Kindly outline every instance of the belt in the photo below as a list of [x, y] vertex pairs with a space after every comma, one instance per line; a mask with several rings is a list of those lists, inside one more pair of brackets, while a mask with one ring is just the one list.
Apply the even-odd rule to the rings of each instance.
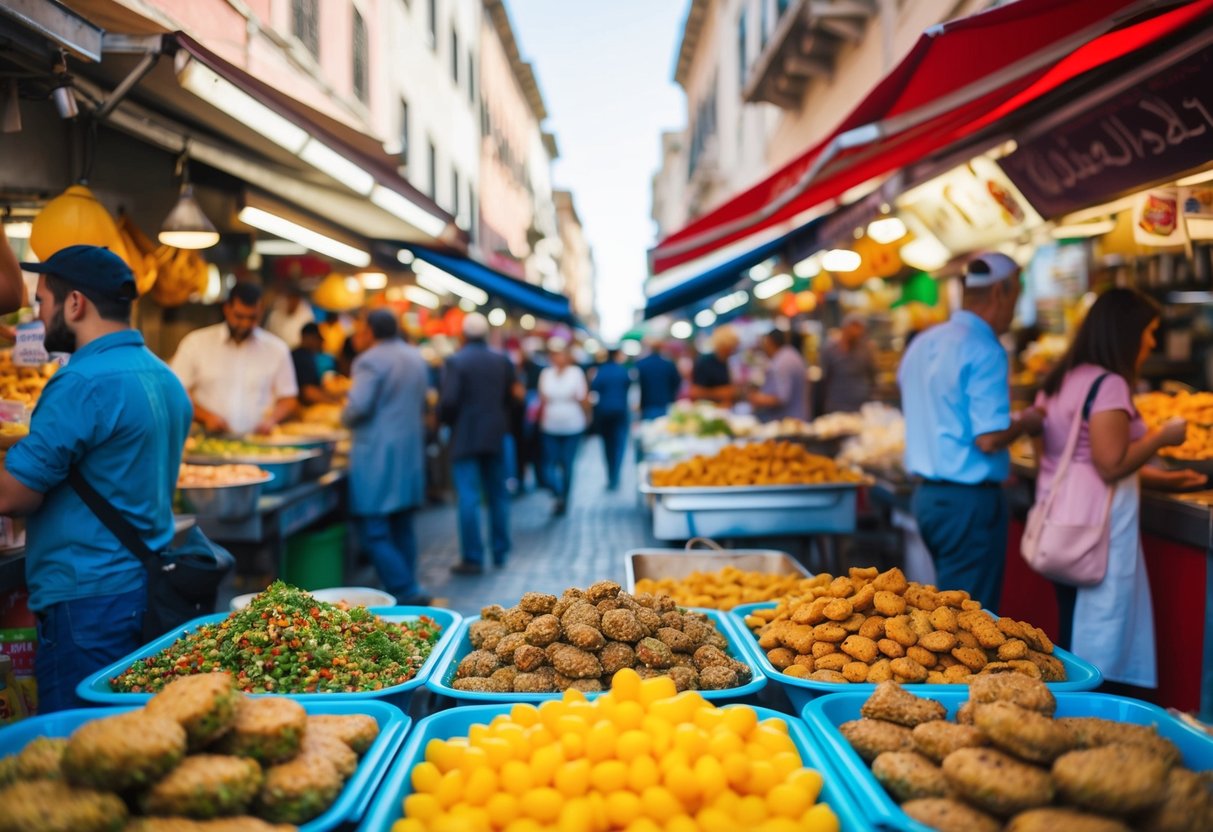
[[1002, 483], [994, 481], [984, 481], [977, 483], [963, 483], [951, 481], [921, 478], [916, 478], [914, 481], [915, 485], [922, 486], [929, 486], [959, 488], [974, 488], [983, 489], [1002, 488]]

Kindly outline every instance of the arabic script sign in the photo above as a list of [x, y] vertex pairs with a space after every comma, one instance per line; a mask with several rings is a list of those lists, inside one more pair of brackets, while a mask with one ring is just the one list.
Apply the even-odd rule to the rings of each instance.
[[1213, 47], [1208, 47], [1164, 70], [1148, 80], [1035, 139], [1022, 144], [998, 164], [1041, 215], [1051, 219], [1213, 162], [1213, 90], [1208, 83], [1213, 67]]

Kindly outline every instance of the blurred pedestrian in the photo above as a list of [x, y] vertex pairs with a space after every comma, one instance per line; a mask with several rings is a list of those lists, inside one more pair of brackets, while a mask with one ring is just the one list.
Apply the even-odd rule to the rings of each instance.
[[837, 337], [825, 345], [821, 355], [823, 413], [840, 412], [858, 412], [863, 404], [871, 400], [876, 368], [874, 355], [867, 334], [866, 322], [861, 316], [850, 314], [844, 318]]
[[291, 283], [274, 300], [265, 321], [264, 329], [280, 338], [292, 349], [300, 345], [303, 327], [315, 320], [315, 313], [306, 299], [306, 295], [296, 283]]
[[695, 362], [691, 379], [691, 398], [696, 401], [705, 400], [713, 402], [724, 408], [730, 408], [737, 400], [739, 396], [737, 388], [733, 383], [728, 361], [738, 348], [740, 341], [739, 336], [735, 328], [729, 325], [723, 325], [713, 330], [711, 344], [711, 352], [704, 354]]
[[658, 340], [650, 340], [648, 354], [635, 363], [635, 368], [640, 394], [640, 416], [643, 421], [658, 418], [666, 414], [670, 405], [675, 402], [682, 384], [682, 377], [676, 365], [665, 355], [662, 342]]
[[319, 325], [312, 322], [305, 325], [301, 330], [299, 346], [291, 352], [299, 393], [299, 400], [303, 405], [330, 404], [338, 402], [339, 398], [325, 390], [322, 382], [325, 368], [332, 369], [333, 362], [331, 358], [323, 353], [323, 338]]
[[550, 365], [540, 373], [539, 390], [542, 404], [540, 425], [543, 439], [543, 462], [547, 471], [546, 480], [555, 493], [554, 516], [563, 516], [567, 511], [577, 450], [581, 439], [588, 426], [588, 387], [585, 375], [581, 368], [573, 364], [568, 342], [556, 337], [549, 340], [548, 350]]
[[772, 328], [761, 340], [761, 348], [769, 360], [762, 389], [750, 393], [749, 401], [762, 421], [774, 421], [787, 418], [806, 420], [808, 414], [807, 367], [802, 356], [789, 342], [788, 332]]
[[456, 492], [461, 552], [461, 559], [451, 570], [464, 576], [482, 574], [484, 567], [484, 549], [481, 531], [480, 501], [482, 492], [488, 500], [493, 565], [504, 566], [511, 546], [509, 530], [509, 500], [503, 451], [505, 437], [509, 427], [509, 410], [521, 392], [509, 358], [489, 349], [487, 342], [490, 327], [486, 318], [477, 312], [464, 317], [462, 327], [464, 346], [446, 362], [439, 407], [441, 419], [452, 427], [450, 446], [453, 479]]
[[401, 339], [395, 314], [380, 308], [367, 315], [366, 332], [371, 342], [352, 362], [352, 387], [341, 420], [352, 432], [350, 463], [350, 513], [354, 516], [362, 546], [369, 555], [386, 589], [403, 605], [427, 605], [431, 599], [419, 586], [417, 575], [417, 544], [413, 526], [413, 511], [424, 503], [424, 420], [428, 369], [418, 350]]
[[620, 362], [621, 351], [616, 348], [608, 350], [606, 362], [595, 369], [590, 389], [596, 395], [593, 407], [594, 422], [602, 438], [604, 455], [608, 476], [608, 491], [617, 490], [629, 434], [629, 393], [633, 379], [631, 371]]

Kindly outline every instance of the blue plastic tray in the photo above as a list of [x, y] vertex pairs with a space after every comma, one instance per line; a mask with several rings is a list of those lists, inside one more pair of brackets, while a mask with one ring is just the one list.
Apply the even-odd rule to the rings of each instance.
[[[761, 668], [766, 676], [783, 687], [796, 713], [810, 701], [820, 696], [846, 691], [863, 692], [866, 697], [876, 688], [873, 683], [835, 683], [791, 677], [781, 672], [771, 664], [743, 619], [755, 610], [772, 608], [778, 605], [772, 601], [737, 606], [730, 613], [734, 623], [744, 634], [743, 644], [750, 654], [751, 663]], [[1048, 683], [1048, 687], [1056, 693], [1063, 691], [1072, 692], [1092, 691], [1103, 682], [1102, 674], [1097, 667], [1062, 649], [1055, 647], [1053, 655], [1064, 664], [1068, 681]], [[919, 684], [905, 684], [906, 688], [919, 695], [930, 696], [955, 690], [957, 685]]]
[[[509, 714], [511, 705], [466, 707], [446, 711], [421, 719], [409, 737], [401, 753], [391, 767], [369, 813], [359, 828], [359, 832], [386, 832], [403, 814], [403, 800], [411, 791], [411, 773], [414, 766], [424, 759], [426, 745], [431, 740], [466, 736], [473, 724], [489, 724], [495, 716]], [[814, 742], [806, 726], [799, 720], [766, 708], [755, 707], [759, 719], [778, 718], [784, 720], [805, 766], [818, 770], [824, 777], [824, 786], [818, 801], [828, 804], [839, 818], [841, 832], [863, 832], [872, 828], [846, 790], [840, 787], [840, 775], [827, 761], [827, 756]]]
[[[881, 829], [909, 832], [931, 832], [931, 828], [908, 817], [887, 793], [837, 728], [843, 723], [860, 718], [862, 705], [870, 695], [866, 692], [848, 691], [817, 698], [804, 707], [803, 715], [818, 743], [823, 747], [825, 756], [833, 761], [857, 806], [866, 812], [867, 820]], [[1097, 717], [1130, 724], [1156, 725], [1160, 735], [1174, 742], [1183, 756], [1185, 765], [1195, 770], [1213, 769], [1213, 738], [1185, 724], [1157, 706], [1141, 701], [1108, 694], [1073, 692], [1055, 692], [1057, 702], [1056, 717]], [[938, 701], [948, 707], [948, 719], [953, 719], [959, 706], [969, 699], [967, 688], [942, 692], [915, 690], [915, 693]]]
[[[334, 803], [323, 814], [299, 827], [300, 832], [323, 832], [334, 829], [347, 822], [355, 822], [364, 816], [373, 797], [402, 744], [412, 720], [394, 706], [381, 702], [334, 702], [312, 700], [301, 703], [308, 714], [364, 714], [375, 719], [379, 726], [379, 735], [362, 757], [357, 768]], [[68, 737], [80, 726], [93, 720], [137, 709], [133, 707], [120, 708], [97, 708], [70, 710], [30, 718], [0, 730], [0, 754], [16, 753], [36, 737]]]
[[[274, 694], [302, 700], [349, 701], [383, 700], [407, 710], [413, 694], [423, 685], [454, 636], [463, 617], [448, 609], [412, 606], [370, 607], [372, 613], [391, 620], [411, 620], [423, 615], [434, 619], [442, 629], [442, 634], [416, 675], [407, 682], [375, 691], [348, 693], [343, 692], [304, 694]], [[200, 626], [220, 622], [229, 617], [230, 613], [218, 613], [197, 618], [174, 631], [161, 636], [133, 653], [85, 678], [77, 687], [77, 695], [86, 701], [109, 705], [126, 705], [146, 702], [153, 695], [117, 692], [112, 689], [110, 680], [125, 671], [137, 661], [161, 652], [182, 636]]]
[[[539, 702], [561, 698], [562, 693], [488, 693], [457, 690], [451, 684], [460, 661], [472, 650], [468, 633], [471, 623], [480, 619], [478, 615], [464, 620], [449, 647], [440, 658], [434, 670], [427, 679], [426, 686], [430, 691], [465, 704]], [[749, 635], [737, 629], [737, 623], [720, 611], [707, 609], [694, 609], [694, 612], [705, 613], [728, 641], [730, 655], [750, 666], [752, 673], [752, 681], [744, 686], [722, 690], [700, 691], [704, 698], [718, 703], [739, 701], [761, 690], [767, 684], [767, 677], [752, 659], [752, 653], [741, 645]], [[595, 698], [599, 693], [589, 693], [586, 698]]]

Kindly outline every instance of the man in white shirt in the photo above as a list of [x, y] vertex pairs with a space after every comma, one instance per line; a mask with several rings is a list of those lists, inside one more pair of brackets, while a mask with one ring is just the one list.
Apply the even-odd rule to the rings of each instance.
[[297, 408], [298, 387], [289, 348], [283, 340], [257, 326], [262, 314], [262, 291], [257, 285], [239, 282], [233, 288], [223, 308], [225, 322], [193, 332], [183, 338], [170, 365], [187, 390], [194, 407], [195, 419], [210, 433], [267, 433]]
[[307, 324], [315, 321], [315, 314], [310, 304], [306, 301], [304, 292], [296, 285], [292, 284], [283, 291], [272, 304], [264, 326], [265, 330], [281, 339], [292, 349], [299, 347], [303, 327]]

